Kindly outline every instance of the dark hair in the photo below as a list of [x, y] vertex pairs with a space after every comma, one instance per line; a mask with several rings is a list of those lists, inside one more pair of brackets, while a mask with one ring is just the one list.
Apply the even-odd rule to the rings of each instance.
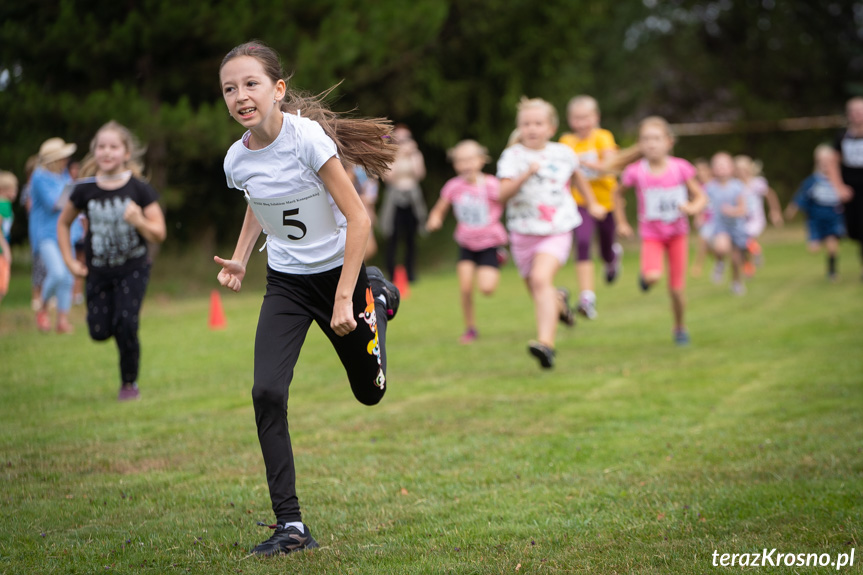
[[[326, 99], [338, 85], [337, 84], [316, 95], [288, 89], [280, 106], [281, 111], [295, 114], [299, 111], [305, 117], [319, 123], [327, 134], [336, 144], [340, 157], [349, 163], [362, 166], [367, 173], [380, 177], [389, 171], [390, 164], [394, 161], [397, 145], [391, 136], [393, 129], [392, 122], [385, 118], [354, 118], [346, 117], [329, 109], [325, 103]], [[242, 56], [251, 56], [260, 62], [266, 75], [274, 82], [283, 79], [287, 83], [290, 77], [285, 75], [278, 55], [275, 50], [256, 39], [233, 48], [224, 58], [220, 66], [220, 70], [232, 59]]]

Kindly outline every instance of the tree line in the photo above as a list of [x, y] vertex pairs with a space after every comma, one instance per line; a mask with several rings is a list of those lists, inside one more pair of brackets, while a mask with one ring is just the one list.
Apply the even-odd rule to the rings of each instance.
[[[317, 93], [341, 81], [330, 104], [336, 109], [371, 116], [383, 115], [411, 126], [431, 166], [425, 193], [431, 201], [450, 173], [443, 152], [462, 138], [475, 138], [499, 155], [513, 126], [515, 105], [522, 95], [545, 97], [563, 113], [568, 99], [578, 93], [592, 94], [601, 104], [604, 125], [629, 144], [639, 118], [656, 113], [674, 122], [722, 121], [743, 122], [840, 113], [847, 97], [863, 93], [863, 1], [812, 2], [804, 0], [644, 0], [640, 2], [608, 2], [604, 0], [507, 0], [321, 0], [313, 3], [288, 0], [181, 2], [166, 0], [41, 0], [35, 3], [7, 2], [0, 6], [0, 165], [22, 177], [24, 163], [47, 137], [58, 136], [77, 143], [83, 154], [98, 126], [112, 118], [130, 127], [149, 146], [146, 159], [152, 182], [161, 194], [172, 238], [181, 241], [231, 242], [235, 236], [244, 202], [227, 191], [221, 166], [224, 153], [243, 130], [227, 115], [218, 86], [218, 66], [230, 47], [257, 37], [280, 51], [294, 87]], [[832, 129], [786, 135], [744, 133], [679, 140], [678, 154], [694, 157], [722, 148], [759, 155], [778, 189], [789, 188], [807, 174], [813, 144], [831, 137]]]

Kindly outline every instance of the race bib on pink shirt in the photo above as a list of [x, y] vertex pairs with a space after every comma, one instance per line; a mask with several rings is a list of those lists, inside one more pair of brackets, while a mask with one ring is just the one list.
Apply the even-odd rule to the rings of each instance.
[[669, 223], [676, 221], [681, 215], [679, 206], [687, 202], [687, 187], [682, 185], [666, 188], [648, 188], [643, 191], [644, 203], [644, 219], [647, 221], [655, 221]]

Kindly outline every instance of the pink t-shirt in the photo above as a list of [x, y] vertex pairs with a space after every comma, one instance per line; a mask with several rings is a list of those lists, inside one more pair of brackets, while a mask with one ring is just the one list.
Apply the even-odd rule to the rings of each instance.
[[503, 214], [503, 207], [498, 200], [500, 196], [500, 181], [495, 177], [485, 173], [474, 185], [458, 176], [449, 180], [444, 186], [441, 192], [441, 197], [452, 205], [457, 222], [454, 238], [459, 245], [469, 250], [478, 251], [507, 244], [507, 233], [500, 220]]
[[666, 169], [660, 174], [653, 174], [646, 159], [631, 164], [626, 167], [621, 178], [622, 185], [635, 188], [637, 199], [637, 207], [640, 236], [644, 239], [664, 240], [677, 235], [689, 233], [689, 218], [679, 210], [679, 205], [688, 202], [688, 189], [685, 183], [695, 176], [696, 171], [693, 165], [684, 159], [668, 156]]

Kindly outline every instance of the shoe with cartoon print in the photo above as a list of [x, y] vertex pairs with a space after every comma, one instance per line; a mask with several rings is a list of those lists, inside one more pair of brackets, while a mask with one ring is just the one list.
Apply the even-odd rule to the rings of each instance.
[[388, 320], [393, 320], [400, 306], [400, 293], [398, 288], [391, 282], [386, 279], [380, 269], [374, 266], [370, 266], [366, 268], [366, 273], [370, 283], [374, 297], [377, 298], [382, 295], [386, 301], [387, 317]]

